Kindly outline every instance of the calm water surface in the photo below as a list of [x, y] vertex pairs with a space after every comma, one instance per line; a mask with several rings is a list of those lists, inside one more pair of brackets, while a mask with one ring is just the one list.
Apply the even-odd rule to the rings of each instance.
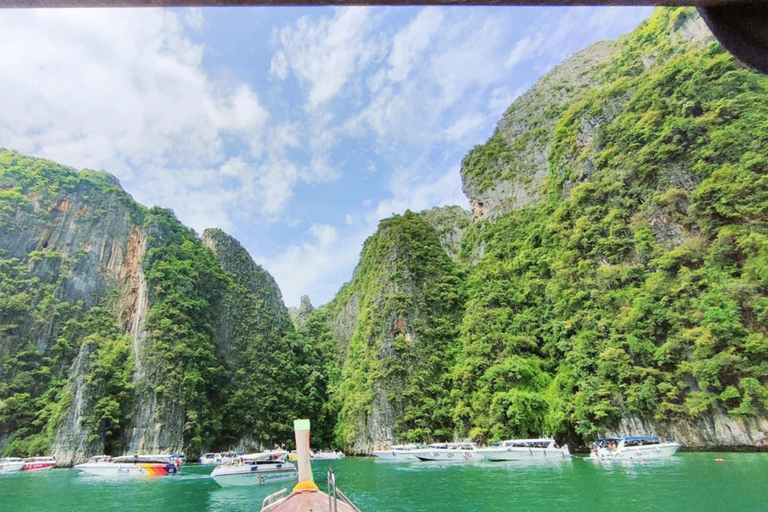
[[[313, 463], [316, 481], [324, 488], [326, 467], [334, 468], [340, 488], [365, 512], [404, 511], [558, 511], [610, 512], [627, 511], [768, 511], [768, 454], [737, 454], [683, 453], [665, 461], [628, 464], [598, 465], [578, 459], [552, 465], [524, 465], [516, 463], [478, 463], [463, 465], [438, 465], [418, 462], [403, 464], [382, 462], [366, 458], [349, 458], [345, 460]], [[17, 512], [32, 511], [61, 512], [76, 511], [154, 512], [175, 510], [192, 511], [258, 511], [263, 497], [282, 488], [279, 484], [241, 488], [221, 488], [207, 476], [213, 467], [186, 466], [180, 476], [117, 481], [81, 476], [74, 470], [58, 469], [46, 473], [0, 475], [0, 511]], [[726, 460], [721, 463], [714, 461], [718, 457]]]

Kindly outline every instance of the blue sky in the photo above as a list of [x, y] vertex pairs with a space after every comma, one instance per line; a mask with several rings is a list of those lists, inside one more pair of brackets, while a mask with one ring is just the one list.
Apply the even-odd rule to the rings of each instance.
[[79, 168], [106, 169], [118, 177], [127, 191], [144, 204], [173, 208], [180, 220], [199, 231], [218, 226], [235, 237], [275, 276], [289, 307], [307, 293], [315, 305], [326, 303], [352, 274], [363, 240], [374, 231], [379, 220], [392, 214], [450, 204], [468, 205], [461, 191], [459, 164], [468, 150], [487, 139], [507, 106], [564, 57], [598, 40], [615, 37], [630, 30], [651, 13], [649, 8], [274, 8], [0, 11], [3, 50], [0, 72], [0, 146], [48, 158]]

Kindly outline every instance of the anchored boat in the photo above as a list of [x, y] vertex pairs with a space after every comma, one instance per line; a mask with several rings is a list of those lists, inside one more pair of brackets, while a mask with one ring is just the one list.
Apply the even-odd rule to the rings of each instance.
[[482, 454], [486, 460], [493, 461], [541, 460], [551, 460], [555, 461], [560, 460], [570, 459], [570, 454], [568, 446], [559, 447], [555, 440], [550, 438], [543, 438], [539, 439], [522, 439], [501, 441], [498, 446], [489, 447], [478, 449], [478, 452]]
[[23, 459], [23, 463], [21, 471], [34, 472], [46, 471], [52, 469], [56, 464], [56, 459], [53, 457], [44, 456], [42, 457], [32, 457]]
[[86, 474], [105, 477], [137, 477], [174, 475], [179, 471], [180, 459], [174, 459], [166, 455], [141, 455], [125, 456], [113, 458], [109, 456], [103, 455], [90, 458], [86, 463], [75, 465], [74, 468]]
[[0, 459], [0, 473], [4, 473], [17, 472], [21, 470], [24, 464], [23, 459], [15, 457], [9, 457]]
[[340, 460], [345, 458], [344, 454], [340, 451], [320, 451], [318, 452], [311, 453], [311, 460], [315, 461], [336, 460]]
[[217, 465], [221, 464], [225, 461], [220, 453], [203, 453], [199, 459], [199, 464], [204, 465]]
[[381, 460], [396, 461], [414, 461], [419, 460], [414, 453], [414, 450], [421, 449], [420, 445], [393, 445], [389, 449], [381, 450], [376, 450], [372, 452], [373, 456]]
[[242, 455], [236, 462], [222, 464], [214, 469], [210, 475], [221, 487], [258, 485], [262, 484], [296, 479], [298, 475], [296, 467], [287, 461], [288, 452], [281, 450]]
[[669, 439], [662, 441], [657, 436], [630, 436], [628, 437], [606, 438], [599, 439], [593, 444], [591, 454], [586, 460], [606, 461], [619, 460], [639, 460], [667, 458], [675, 454], [682, 445]]
[[442, 444], [434, 444], [430, 445], [425, 449], [413, 451], [413, 455], [422, 461], [459, 462], [469, 462], [483, 460], [484, 456], [477, 448], [476, 443], [444, 443]]

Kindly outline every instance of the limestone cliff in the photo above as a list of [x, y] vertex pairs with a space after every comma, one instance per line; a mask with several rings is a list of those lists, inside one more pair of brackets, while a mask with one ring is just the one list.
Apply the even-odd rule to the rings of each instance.
[[[293, 417], [303, 411], [296, 398], [303, 386], [302, 378], [283, 368], [294, 365], [305, 349], [287, 336], [294, 331], [275, 280], [252, 260], [238, 242], [219, 230], [208, 230], [201, 239], [178, 222], [169, 210], [138, 206], [114, 178], [105, 172], [81, 171], [0, 149], [0, 451], [11, 454], [50, 452], [63, 464], [76, 463], [94, 454], [187, 451], [192, 456], [206, 448], [256, 448], [277, 439], [285, 440]], [[316, 360], [301, 367], [311, 373]]]
[[[471, 203], [473, 224], [461, 209], [438, 209], [386, 219], [366, 243], [354, 276], [324, 310], [342, 368], [331, 402], [340, 404], [336, 438], [352, 451], [369, 451], [378, 443], [460, 438], [493, 440], [551, 434], [576, 446], [603, 434], [656, 434], [673, 437], [692, 449], [753, 448], [765, 436], [768, 418], [768, 350], [765, 309], [768, 202], [765, 198], [768, 133], [768, 79], [746, 70], [716, 43], [692, 9], [659, 9], [635, 31], [615, 41], [598, 43], [562, 62], [508, 108], [489, 141], [472, 149], [462, 163], [463, 188]], [[429, 279], [416, 268], [431, 268]]]
[[[366, 241], [353, 278], [326, 309], [341, 358], [341, 377], [334, 395], [340, 406], [336, 431], [339, 442], [349, 450], [358, 453], [369, 453], [377, 444], [390, 443], [398, 439], [417, 439], [443, 436], [451, 430], [448, 384], [444, 381], [455, 339], [463, 299], [459, 291], [460, 271], [440, 244], [446, 239], [420, 215], [408, 212], [380, 222], [378, 231]], [[453, 233], [454, 229], [444, 222], [442, 233]]]
[[[462, 351], [457, 368], [455, 415], [458, 435], [492, 438], [556, 433], [575, 444], [601, 434], [654, 433], [673, 436], [690, 448], [753, 447], [765, 434], [768, 409], [764, 346], [765, 328], [753, 314], [764, 293], [758, 267], [765, 251], [765, 198], [750, 183], [765, 183], [764, 130], [754, 128], [768, 121], [768, 79], [744, 68], [715, 42], [700, 18], [691, 9], [659, 9], [635, 31], [613, 42], [600, 42], [566, 60], [512, 104], [489, 141], [471, 150], [462, 164], [462, 177], [476, 222], [464, 240], [472, 264], [467, 289], [469, 296], [462, 326]], [[721, 252], [722, 243], [739, 253]], [[751, 290], [747, 296], [735, 292], [742, 287]]]
[[[708, 44], [715, 40], [699, 16], [682, 15], [677, 22], [667, 26], [673, 46], [662, 51], [644, 51], [636, 35], [629, 35], [614, 41], [599, 42], [569, 57], [541, 79], [509, 107], [498, 123], [495, 133], [488, 142], [471, 150], [462, 162], [463, 191], [471, 203], [473, 220], [494, 219], [511, 210], [529, 205], [541, 198], [543, 181], [549, 174], [552, 146], [558, 124], [570, 107], [581, 102], [590, 102], [590, 97], [595, 91], [612, 84], [617, 78], [611, 71], [620, 60], [636, 59], [635, 65], [638, 72], [659, 64], [658, 59], [669, 60], [692, 44]], [[621, 113], [623, 104], [631, 97], [631, 91], [623, 91], [603, 104], [594, 106], [594, 113], [582, 120], [579, 136], [579, 144], [584, 147], [593, 143], [597, 128]], [[591, 163], [585, 161], [582, 175], [588, 175]]]

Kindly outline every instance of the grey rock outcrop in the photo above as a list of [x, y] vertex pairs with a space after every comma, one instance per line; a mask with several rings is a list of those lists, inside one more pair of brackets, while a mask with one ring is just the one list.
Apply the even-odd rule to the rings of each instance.
[[419, 213], [435, 230], [440, 241], [440, 245], [451, 258], [452, 260], [456, 261], [460, 258], [462, 239], [464, 234], [469, 227], [472, 219], [471, 213], [458, 206], [447, 206], [443, 207], [436, 207]]
[[303, 295], [300, 300], [300, 305], [297, 312], [297, 317], [296, 319], [298, 327], [303, 328], [306, 324], [310, 314], [315, 309], [307, 295]]
[[[495, 219], [507, 212], [530, 204], [539, 199], [544, 179], [550, 175], [550, 154], [557, 124], [566, 110], [586, 98], [589, 91], [603, 87], [605, 83], [604, 69], [620, 56], [616, 53], [623, 51], [621, 38], [615, 41], [598, 42], [568, 58], [543, 77], [527, 92], [518, 98], [507, 110], [498, 124], [494, 135], [486, 144], [475, 147], [462, 162], [462, 175], [463, 191], [469, 199], [474, 220]], [[615, 97], [612, 102], [603, 105], [599, 112], [582, 117], [577, 139], [580, 148], [592, 146], [598, 126], [609, 121], [619, 113], [627, 95]], [[713, 37], [700, 17], [694, 16], [686, 19], [684, 24], [674, 31], [673, 38], [681, 43], [709, 43]], [[580, 163], [582, 180], [589, 177], [592, 162], [588, 159]], [[563, 190], [567, 194], [573, 184], [566, 183]]]
[[712, 415], [704, 416], [696, 420], [671, 423], [660, 423], [643, 419], [633, 416], [623, 417], [616, 431], [606, 431], [605, 436], [634, 435], [657, 435], [663, 437], [670, 437], [683, 445], [686, 449], [695, 450], [728, 450], [755, 449], [765, 444], [768, 433], [768, 419], [764, 417], [749, 417], [741, 418], [729, 416], [720, 412]]

